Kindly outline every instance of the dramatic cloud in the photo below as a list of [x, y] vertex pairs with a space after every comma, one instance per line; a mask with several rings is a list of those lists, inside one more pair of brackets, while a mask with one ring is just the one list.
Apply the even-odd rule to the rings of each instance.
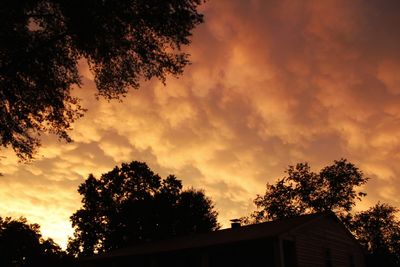
[[144, 82], [140, 90], [130, 92], [122, 103], [95, 99], [93, 78], [82, 61], [81, 72], [85, 82], [83, 87], [75, 91], [89, 110], [85, 117], [76, 123], [71, 134], [76, 142], [69, 144], [61, 143], [47, 136], [37, 158], [32, 164], [19, 164], [11, 151], [2, 151], [0, 170], [4, 175], [0, 180], [0, 215], [27, 216], [31, 221], [40, 223], [45, 234], [64, 244], [71, 232], [69, 217], [80, 205], [80, 197], [76, 191], [78, 185], [91, 173], [100, 175], [119, 163], [134, 160], [146, 161], [150, 167], [161, 175], [176, 174], [188, 187], [203, 188], [213, 199], [220, 214], [220, 221], [226, 225], [229, 219], [245, 215], [253, 209], [252, 202], [256, 194], [263, 193], [266, 183], [283, 176], [287, 165], [308, 161], [316, 171], [343, 156], [360, 167], [371, 180], [365, 188], [369, 196], [357, 208], [364, 208], [379, 200], [399, 206], [400, 148], [400, 32], [400, 1], [328, 0], [324, 1], [258, 0], [220, 0], [207, 2], [203, 7], [207, 21], [194, 32], [193, 43], [187, 50], [191, 55], [192, 64], [178, 80], [170, 76], [165, 86], [156, 81]]

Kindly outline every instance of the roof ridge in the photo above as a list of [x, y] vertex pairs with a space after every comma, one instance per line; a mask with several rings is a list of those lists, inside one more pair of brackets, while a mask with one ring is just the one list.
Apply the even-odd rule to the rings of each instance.
[[214, 245], [218, 245], [231, 242], [239, 242], [254, 239], [274, 237], [302, 226], [303, 225], [333, 213], [321, 212], [317, 213], [307, 214], [289, 218], [242, 226], [235, 228], [227, 228], [215, 231], [211, 231], [206, 233], [197, 233], [149, 242], [137, 245], [129, 246], [117, 249], [98, 255], [82, 259], [83, 260], [91, 260], [112, 257], [124, 256], [143, 253], [142, 254], [155, 252], [159, 252], [193, 248]]

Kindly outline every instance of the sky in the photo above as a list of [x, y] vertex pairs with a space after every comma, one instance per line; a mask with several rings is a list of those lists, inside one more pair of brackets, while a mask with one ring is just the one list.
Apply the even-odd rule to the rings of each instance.
[[400, 1], [392, 0], [311, 0], [307, 1], [275, 0], [210, 0], [200, 8], [205, 15], [205, 22], [194, 30], [191, 45], [185, 49], [191, 56], [191, 64], [179, 78], [169, 77], [165, 86], [157, 80], [143, 82], [140, 89], [131, 91], [121, 102], [116, 101], [96, 100], [93, 77], [84, 61], [79, 64], [84, 86], [73, 91], [88, 110], [85, 116], [74, 124], [71, 133], [74, 143], [59, 142], [54, 136], [43, 135], [43, 143], [34, 161], [28, 164], [19, 162], [12, 150], [0, 150], [0, 216], [27, 217], [30, 222], [40, 223], [43, 235], [52, 238], [63, 247], [73, 232], [69, 218], [81, 205], [81, 198], [76, 189], [92, 172], [97, 177], [123, 162], [135, 160], [146, 162], [152, 170], [164, 177], [173, 173], [188, 187], [204, 190], [213, 199], [221, 223], [228, 227], [230, 219], [247, 215], [255, 208], [252, 203], [257, 194], [264, 194], [266, 182], [272, 183], [283, 176], [287, 166], [307, 161], [315, 172], [341, 158], [346, 158], [360, 168], [370, 180], [362, 189], [369, 194], [355, 209], [362, 210], [380, 201], [400, 207], [400, 48]]

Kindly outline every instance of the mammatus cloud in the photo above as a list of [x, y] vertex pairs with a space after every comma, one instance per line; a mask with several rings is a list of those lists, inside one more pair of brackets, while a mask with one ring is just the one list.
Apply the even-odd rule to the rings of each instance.
[[86, 116], [75, 124], [72, 134], [75, 142], [71, 144], [62, 144], [47, 136], [36, 160], [29, 165], [19, 164], [11, 151], [2, 150], [1, 171], [5, 174], [0, 179], [0, 215], [25, 215], [33, 222], [41, 223], [44, 233], [65, 246], [66, 236], [72, 233], [68, 219], [71, 214], [80, 207], [80, 197], [76, 191], [78, 185], [91, 173], [99, 176], [121, 162], [135, 160], [146, 161], [152, 169], [164, 176], [171, 173], [176, 174], [189, 187], [202, 188], [214, 199], [222, 223], [226, 225], [229, 219], [245, 215], [254, 208], [251, 201], [257, 193], [263, 193], [266, 183], [283, 176], [287, 165], [307, 161], [316, 171], [342, 156], [359, 166], [371, 180], [365, 188], [369, 197], [357, 207], [364, 208], [379, 200], [399, 206], [400, 148], [400, 83], [399, 18], [400, 3], [396, 1], [298, 1], [282, 0], [268, 1], [223, 0], [206, 3], [203, 7], [207, 21], [194, 32], [193, 43], [188, 49], [193, 63], [179, 79], [169, 78], [166, 87], [156, 81], [145, 82], [140, 90], [130, 92], [122, 103], [95, 100], [93, 79], [83, 63], [81, 68], [85, 83], [83, 88], [75, 90], [89, 110]]

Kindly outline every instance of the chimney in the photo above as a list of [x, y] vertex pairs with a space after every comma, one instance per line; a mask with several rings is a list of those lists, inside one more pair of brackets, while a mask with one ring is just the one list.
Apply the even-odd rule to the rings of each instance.
[[241, 220], [239, 219], [234, 219], [230, 220], [231, 222], [231, 228], [233, 229], [240, 228], [241, 226]]

